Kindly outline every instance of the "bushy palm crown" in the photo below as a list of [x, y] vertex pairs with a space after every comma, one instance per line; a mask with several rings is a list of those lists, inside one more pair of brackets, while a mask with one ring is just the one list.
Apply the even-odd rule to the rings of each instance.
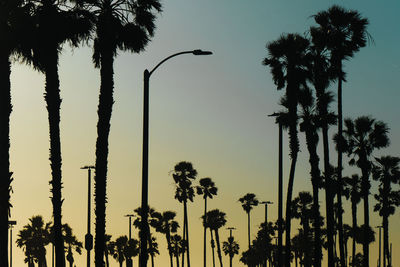
[[[379, 202], [375, 205], [374, 210], [379, 212], [380, 216], [385, 216], [387, 217], [394, 214], [396, 207], [400, 206], [400, 191], [391, 190], [390, 183], [395, 183], [397, 184], [400, 180], [400, 157], [385, 156], [379, 157], [381, 158], [376, 158], [376, 162], [372, 170], [374, 180], [380, 181], [379, 194], [375, 194], [374, 197]], [[386, 206], [384, 209], [384, 201]]]
[[203, 195], [203, 198], [213, 198], [213, 195], [217, 195], [217, 191], [218, 191], [217, 187], [215, 187], [215, 183], [210, 178], [206, 177], [208, 178], [203, 178], [199, 180], [199, 186], [196, 186], [197, 194], [199, 195]]
[[354, 174], [351, 178], [349, 177], [343, 177], [343, 186], [344, 184], [343, 194], [346, 198], [351, 200], [352, 203], [357, 204], [361, 201], [361, 179], [358, 174]]
[[234, 242], [234, 237], [228, 237], [228, 241], [224, 241], [223, 244], [223, 251], [225, 255], [229, 255], [229, 257], [234, 257], [234, 255], [239, 253], [239, 245], [235, 240]]
[[192, 184], [192, 180], [196, 179], [197, 173], [197, 172], [193, 167], [192, 163], [183, 161], [184, 162], [180, 162], [174, 167], [174, 171], [172, 175], [175, 182], [177, 186], [176, 188], [175, 199], [176, 199], [180, 202], [185, 202], [189, 199], [191, 201], [193, 201], [194, 195], [194, 190]]
[[295, 198], [292, 203], [292, 210], [293, 217], [302, 219], [301, 220], [301, 224], [307, 223], [307, 219], [308, 220], [311, 218], [312, 214], [312, 209], [313, 199], [310, 193], [308, 192], [300, 192], [298, 197]]
[[154, 212], [151, 219], [150, 220], [150, 225], [156, 229], [156, 231], [165, 234], [168, 232], [171, 233], [175, 233], [179, 227], [179, 223], [178, 222], [174, 220], [176, 213], [172, 211], [166, 211], [162, 213], [162, 214], [158, 212]]
[[242, 204], [242, 208], [244, 209], [246, 213], [248, 213], [252, 210], [253, 206], [257, 206], [259, 202], [255, 195], [256, 194], [251, 193], [247, 193], [247, 194], [239, 199], [239, 200]]
[[217, 209], [215, 209], [207, 212], [205, 218], [203, 214], [202, 218], [203, 220], [203, 225], [212, 230], [217, 230], [226, 224], [226, 213], [223, 212]]

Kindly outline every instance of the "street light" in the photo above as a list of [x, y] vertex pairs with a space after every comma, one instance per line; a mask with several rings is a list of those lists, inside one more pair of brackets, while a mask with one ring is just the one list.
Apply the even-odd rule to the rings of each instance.
[[88, 200], [87, 229], [87, 233], [85, 236], [85, 248], [87, 251], [87, 267], [90, 267], [90, 250], [92, 250], [93, 246], [93, 237], [90, 232], [91, 218], [91, 170], [96, 168], [94, 167], [96, 166], [89, 165], [91, 166], [85, 166], [80, 168], [83, 169], [87, 169], [88, 171]]
[[141, 249], [140, 254], [140, 267], [147, 267], [147, 242], [149, 229], [148, 220], [148, 155], [149, 133], [149, 80], [152, 73], [162, 64], [166, 61], [170, 59], [179, 55], [187, 54], [200, 55], [210, 55], [213, 53], [210, 51], [205, 51], [198, 49], [195, 50], [187, 51], [176, 53], [164, 59], [160, 62], [149, 72], [146, 68], [144, 71], [144, 93], [143, 116], [143, 143], [142, 166], [142, 196], [141, 209], [143, 213], [142, 216], [140, 231], [140, 245]]
[[266, 228], [268, 225], [268, 206], [269, 204], [273, 204], [273, 202], [269, 201], [263, 201], [259, 203], [264, 204], [265, 204], [265, 218]]
[[8, 222], [8, 226], [10, 229], [10, 265], [8, 266], [12, 267], [12, 232], [13, 226], [17, 224], [18, 223], [14, 220], [9, 220]]
[[237, 229], [233, 227], [229, 227], [226, 229], [230, 231], [230, 237], [232, 237], [232, 231]]
[[278, 117], [282, 114], [278, 113], [274, 113], [268, 116], [271, 117], [275, 117], [276, 121], [279, 125], [279, 158], [278, 163], [279, 161], [278, 174], [278, 266], [282, 266], [283, 264], [282, 251], [282, 236], [283, 230], [282, 223], [283, 219], [282, 215], [283, 211], [282, 205], [283, 207], [283, 151], [283, 145], [282, 130], [283, 132], [282, 124], [278, 119]]

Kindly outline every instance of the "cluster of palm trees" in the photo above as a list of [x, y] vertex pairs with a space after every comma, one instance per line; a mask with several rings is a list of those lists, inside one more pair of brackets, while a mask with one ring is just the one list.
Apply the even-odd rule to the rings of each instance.
[[[370, 177], [380, 181], [378, 194], [373, 195], [378, 202], [375, 207], [383, 219], [384, 232], [388, 235], [388, 217], [394, 213], [395, 207], [400, 205], [399, 192], [391, 188], [391, 184], [398, 184], [400, 179], [399, 172], [399, 158], [390, 156], [374, 158], [373, 151], [389, 146], [388, 125], [369, 116], [362, 116], [355, 119], [345, 118], [343, 130], [342, 89], [346, 74], [343, 70], [343, 62], [353, 57], [361, 48], [366, 46], [369, 36], [366, 29], [369, 22], [356, 11], [347, 9], [334, 5], [326, 11], [322, 11], [313, 16], [316, 26], [312, 26], [305, 36], [298, 34], [284, 34], [277, 40], [267, 44], [268, 55], [262, 63], [270, 68], [273, 80], [279, 90], [285, 88], [285, 94], [279, 102], [283, 109], [278, 113], [277, 122], [283, 127], [288, 129], [290, 157], [291, 161], [288, 184], [286, 206], [284, 266], [290, 266], [292, 246], [291, 235], [291, 220], [299, 215], [293, 207], [294, 202], [292, 198], [296, 166], [299, 150], [299, 130], [305, 134], [306, 146], [309, 153], [310, 173], [312, 188], [312, 196], [307, 196], [308, 202], [312, 200], [309, 217], [301, 216], [301, 224], [305, 227], [301, 235], [305, 238], [313, 237], [308, 241], [314, 245], [304, 251], [304, 266], [321, 266], [323, 241], [322, 236], [323, 217], [321, 216], [319, 202], [319, 190], [324, 189], [326, 199], [326, 242], [325, 246], [328, 256], [328, 266], [347, 266], [347, 256], [345, 250], [345, 234], [343, 222], [343, 194], [352, 200], [353, 225], [350, 230], [353, 242], [358, 231], [363, 249], [362, 256], [356, 257], [354, 242], [351, 266], [355, 266], [356, 259], [362, 258], [363, 266], [369, 267], [369, 244], [372, 240], [369, 216]], [[329, 149], [330, 141], [328, 132], [330, 125], [338, 124], [338, 131], [334, 138], [338, 158], [336, 167], [332, 167]], [[348, 164], [359, 168], [361, 176], [342, 177], [343, 163], [343, 152], [350, 158]], [[356, 215], [356, 205], [362, 198], [364, 206], [364, 224], [357, 228]], [[333, 101], [333, 93], [328, 90], [333, 83], [337, 83], [337, 114], [330, 110], [330, 105]], [[320, 131], [322, 133], [323, 147], [323, 171], [319, 165], [320, 158], [317, 151]], [[387, 238], [384, 242], [384, 266], [391, 266]], [[336, 231], [339, 237], [339, 256], [336, 256]], [[312, 224], [311, 230], [307, 226], [311, 220]], [[305, 194], [298, 197], [304, 198]]]
[[95, 67], [100, 69], [101, 84], [99, 97], [96, 152], [96, 167], [95, 188], [96, 218], [95, 253], [96, 265], [101, 266], [104, 254], [108, 141], [112, 109], [114, 84], [113, 77], [113, 62], [118, 50], [123, 50], [138, 53], [144, 49], [154, 34], [155, 26], [155, 14], [161, 11], [161, 3], [157, 0], [15, 0], [0, 0], [0, 33], [2, 40], [0, 47], [0, 126], [2, 130], [0, 136], [0, 266], [8, 266], [7, 252], [9, 204], [12, 176], [9, 160], [9, 129], [11, 109], [11, 87], [10, 82], [11, 62], [13, 58], [28, 64], [45, 75], [45, 98], [48, 115], [50, 140], [51, 190], [52, 194], [55, 255], [57, 266], [64, 266], [64, 247], [62, 235], [62, 166], [60, 131], [60, 109], [61, 105], [59, 77], [58, 73], [59, 57], [64, 44], [67, 43], [74, 47], [89, 40], [93, 40], [93, 60]]

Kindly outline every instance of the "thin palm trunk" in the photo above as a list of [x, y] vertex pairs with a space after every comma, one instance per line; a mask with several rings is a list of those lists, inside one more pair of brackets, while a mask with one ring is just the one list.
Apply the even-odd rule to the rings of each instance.
[[48, 51], [50, 54], [45, 65], [45, 74], [46, 78], [45, 91], [45, 99], [47, 107], [48, 115], [50, 139], [50, 156], [52, 179], [50, 182], [51, 186], [53, 210], [55, 250], [55, 260], [56, 266], [65, 266], [64, 245], [61, 228], [62, 224], [62, 214], [61, 210], [62, 206], [62, 196], [61, 191], [62, 187], [61, 158], [60, 128], [59, 126], [60, 120], [60, 108], [61, 102], [59, 86], [58, 65], [58, 52], [57, 48], [53, 48]]
[[186, 229], [186, 235], [187, 251], [187, 263], [188, 267], [190, 267], [190, 261], [189, 244], [189, 234], [188, 227], [189, 229], [188, 222], [187, 205], [186, 200], [185, 202], [185, 215], [186, 227], [185, 231]]
[[250, 212], [247, 213], [248, 217], [248, 242], [249, 250], [251, 246], [250, 237]]
[[286, 233], [285, 238], [286, 236], [285, 249], [285, 266], [289, 267], [290, 265], [291, 242], [291, 236], [290, 238], [291, 230], [291, 216], [292, 218], [291, 211], [291, 206], [293, 189], [294, 181], [295, 170], [297, 158], [297, 153], [296, 151], [293, 155], [292, 153], [292, 158], [289, 177], [287, 196], [286, 209], [286, 227], [285, 229]]
[[[338, 162], [337, 179], [338, 187], [337, 192], [338, 214], [338, 223], [339, 241], [340, 261], [342, 267], [345, 267], [344, 243], [343, 232], [342, 206], [342, 191], [341, 193], [342, 187], [342, 147], [340, 144], [338, 147]], [[342, 63], [340, 59], [338, 65], [340, 72], [338, 83], [338, 130], [339, 142], [341, 142], [343, 135], [342, 107], [342, 79], [343, 81], [342, 74]]]
[[364, 222], [363, 245], [363, 267], [369, 267], [369, 245], [368, 241], [369, 218], [369, 188], [370, 188], [368, 167], [365, 166], [369, 163], [367, 163], [366, 156], [362, 161], [363, 168], [362, 169], [362, 192], [363, 198], [364, 218]]
[[217, 247], [217, 252], [220, 263], [220, 267], [223, 267], [222, 259], [222, 255], [220, 246], [220, 242], [218, 229], [216, 229], [215, 232]]
[[211, 241], [212, 253], [213, 267], [215, 267], [215, 254], [214, 250], [215, 246], [214, 242], [213, 235], [211, 228], [210, 229]]
[[0, 117], [0, 141], [0, 230], [0, 266], [8, 266], [8, 222], [9, 208], [10, 194], [9, 190], [11, 182], [10, 164], [9, 157], [10, 139], [9, 141], [10, 119], [11, 110], [12, 112], [10, 85], [11, 65], [9, 59], [9, 53], [2, 53], [0, 55], [0, 110], [1, 108]]
[[100, 70], [101, 80], [99, 100], [98, 111], [97, 138], [96, 144], [95, 185], [95, 211], [96, 215], [95, 232], [95, 266], [103, 266], [103, 258], [105, 247], [105, 228], [106, 224], [105, 219], [106, 205], [106, 194], [108, 155], [108, 140], [110, 129], [110, 124], [113, 102], [113, 89], [114, 85], [113, 76], [113, 57], [112, 52], [108, 52], [102, 51], [101, 58], [101, 65]]
[[[203, 233], [204, 239], [204, 243], [203, 247], [204, 255], [203, 261], [204, 267], [208, 267], [206, 265], [206, 227], [205, 225], [203, 226], [204, 230], [204, 235]], [[207, 197], [205, 194], [204, 201], [205, 199], [204, 214], [204, 220], [206, 220], [207, 206]]]
[[[183, 230], [182, 241], [183, 239], [184, 248], [183, 246], [182, 257], [181, 261], [182, 263], [182, 267], [186, 266], [185, 265], [184, 262], [185, 264], [185, 259], [186, 245], [186, 241], [185, 243], [186, 237], [185, 239], [186, 233], [186, 224], [185, 215], [184, 217]], [[185, 210], [184, 208], [184, 212], [185, 214]]]
[[355, 264], [356, 246], [356, 241], [355, 234], [357, 227], [357, 203], [354, 201], [352, 201], [352, 238], [352, 266], [356, 265]]
[[[390, 263], [389, 243], [389, 233], [388, 235], [389, 225], [388, 218], [387, 216], [383, 216], [383, 223], [382, 221], [383, 229], [383, 267], [385, 267], [388, 265], [385, 263]], [[389, 267], [391, 267], [390, 265]]]
[[173, 267], [173, 254], [171, 244], [170, 232], [168, 229], [166, 233], [166, 238], [168, 251], [170, 258], [170, 267]]
[[[306, 246], [304, 249], [304, 260], [303, 262], [305, 267], [311, 267], [312, 263], [312, 259], [311, 248], [310, 246]], [[307, 241], [310, 233], [309, 224], [308, 220], [306, 220], [304, 224], [304, 236]]]

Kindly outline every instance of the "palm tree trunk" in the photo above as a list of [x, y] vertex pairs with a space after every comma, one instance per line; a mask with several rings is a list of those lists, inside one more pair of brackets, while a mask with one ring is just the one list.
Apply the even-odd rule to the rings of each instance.
[[250, 212], [247, 213], [248, 217], [248, 242], [249, 250], [251, 246], [250, 237]]
[[357, 227], [357, 203], [354, 201], [352, 201], [352, 238], [352, 266], [356, 265], [355, 264], [356, 246], [356, 241], [355, 234]]
[[292, 154], [292, 157], [290, 171], [289, 178], [287, 195], [286, 210], [286, 225], [285, 229], [286, 233], [285, 235], [286, 239], [285, 246], [285, 265], [286, 267], [290, 267], [290, 263], [291, 243], [291, 236], [290, 238], [291, 230], [291, 205], [293, 189], [294, 181], [295, 170], [297, 158], [297, 152], [296, 152]]
[[341, 194], [342, 186], [342, 146], [341, 144], [343, 132], [342, 111], [342, 79], [343, 81], [342, 74], [342, 61], [339, 59], [338, 66], [340, 73], [338, 81], [338, 134], [339, 138], [338, 153], [338, 167], [337, 178], [338, 188], [337, 192], [338, 214], [338, 223], [339, 241], [340, 261], [342, 267], [345, 267], [344, 242], [343, 234], [342, 203], [342, 192]]
[[167, 246], [170, 258], [170, 267], [173, 267], [173, 256], [172, 249], [171, 245], [170, 232], [171, 231], [167, 230], [166, 235]]
[[215, 267], [215, 254], [214, 250], [215, 246], [212, 232], [211, 227], [210, 229], [211, 241], [212, 255], [213, 263], [213, 267]]
[[369, 267], [369, 245], [368, 240], [369, 218], [369, 190], [370, 186], [369, 179], [369, 174], [368, 170], [366, 166], [368, 164], [366, 158], [363, 161], [362, 166], [363, 164], [362, 173], [362, 190], [363, 200], [364, 216], [364, 220], [363, 247], [363, 267]]
[[218, 256], [220, 263], [220, 267], [223, 267], [222, 258], [221, 250], [220, 246], [220, 242], [218, 229], [216, 229], [215, 232], [217, 246], [217, 250]]
[[51, 48], [52, 50], [45, 67], [46, 84], [45, 85], [45, 99], [47, 107], [48, 115], [50, 139], [50, 156], [52, 179], [50, 182], [51, 186], [53, 210], [55, 250], [55, 262], [57, 267], [61, 267], [65, 266], [64, 245], [61, 228], [62, 224], [61, 220], [62, 216], [61, 207], [62, 209], [62, 196], [61, 192], [62, 188], [61, 157], [60, 129], [59, 125], [60, 121], [60, 108], [61, 102], [59, 86], [58, 65], [58, 52], [56, 46], [55, 48]]
[[179, 254], [177, 254], [176, 257], [176, 266], [179, 267]]
[[109, 263], [108, 252], [107, 246], [105, 249], [105, 253], [106, 267], [109, 267]]
[[110, 129], [110, 124], [113, 102], [113, 89], [114, 85], [113, 76], [113, 57], [112, 52], [102, 51], [101, 56], [101, 63], [100, 72], [101, 80], [99, 100], [98, 111], [97, 138], [96, 145], [95, 184], [95, 211], [96, 215], [95, 232], [95, 266], [103, 266], [103, 258], [105, 247], [105, 230], [106, 224], [105, 220], [106, 216], [106, 192], [107, 176], [108, 154], [108, 140]]
[[230, 257], [230, 267], [232, 267], [233, 256], [230, 255], [229, 259]]
[[[310, 246], [305, 246], [304, 249], [304, 266], [307, 267], [311, 267], [312, 263], [312, 259], [311, 248]], [[304, 230], [304, 234], [305, 240], [308, 240], [310, 234], [309, 223], [308, 219], [306, 219], [304, 224], [303, 226]]]
[[2, 51], [0, 55], [0, 130], [1, 128], [0, 135], [0, 266], [8, 266], [8, 224], [10, 197], [10, 192], [9, 190], [11, 182], [10, 164], [9, 157], [10, 139], [9, 141], [10, 119], [10, 115], [12, 110], [11, 99], [11, 94], [10, 90], [11, 86], [10, 82], [11, 66], [9, 59], [9, 53], [5, 53]]
[[[204, 231], [203, 236], [204, 236], [203, 240], [204, 239], [203, 251], [204, 251], [203, 261], [204, 267], [208, 267], [206, 265], [206, 227], [207, 226], [203, 225]], [[205, 194], [204, 201], [205, 199], [204, 214], [204, 220], [206, 220], [207, 206], [207, 197]]]
[[[383, 216], [383, 222], [382, 220], [383, 230], [383, 267], [389, 266], [390, 261], [389, 244], [389, 233], [388, 235], [389, 225], [388, 218], [387, 216]], [[388, 265], [386, 264], [387, 262], [388, 264]]]
[[312, 131], [317, 129], [306, 129], [306, 140], [307, 146], [309, 153], [309, 161], [311, 169], [311, 176], [313, 191], [313, 214], [315, 234], [314, 237], [314, 267], [321, 267], [322, 250], [321, 241], [321, 222], [320, 217], [319, 194], [319, 189], [321, 181], [321, 178], [319, 166], [319, 158], [317, 152], [318, 138], [318, 134], [314, 131]]
[[[186, 266], [185, 265], [184, 262], [185, 264], [185, 260], [186, 244], [186, 223], [185, 216], [184, 216], [183, 229], [183, 233], [182, 238], [184, 246], [183, 248], [182, 255], [182, 260], [181, 258], [182, 263], [182, 267]], [[185, 215], [185, 207], [184, 209], [184, 213]]]

